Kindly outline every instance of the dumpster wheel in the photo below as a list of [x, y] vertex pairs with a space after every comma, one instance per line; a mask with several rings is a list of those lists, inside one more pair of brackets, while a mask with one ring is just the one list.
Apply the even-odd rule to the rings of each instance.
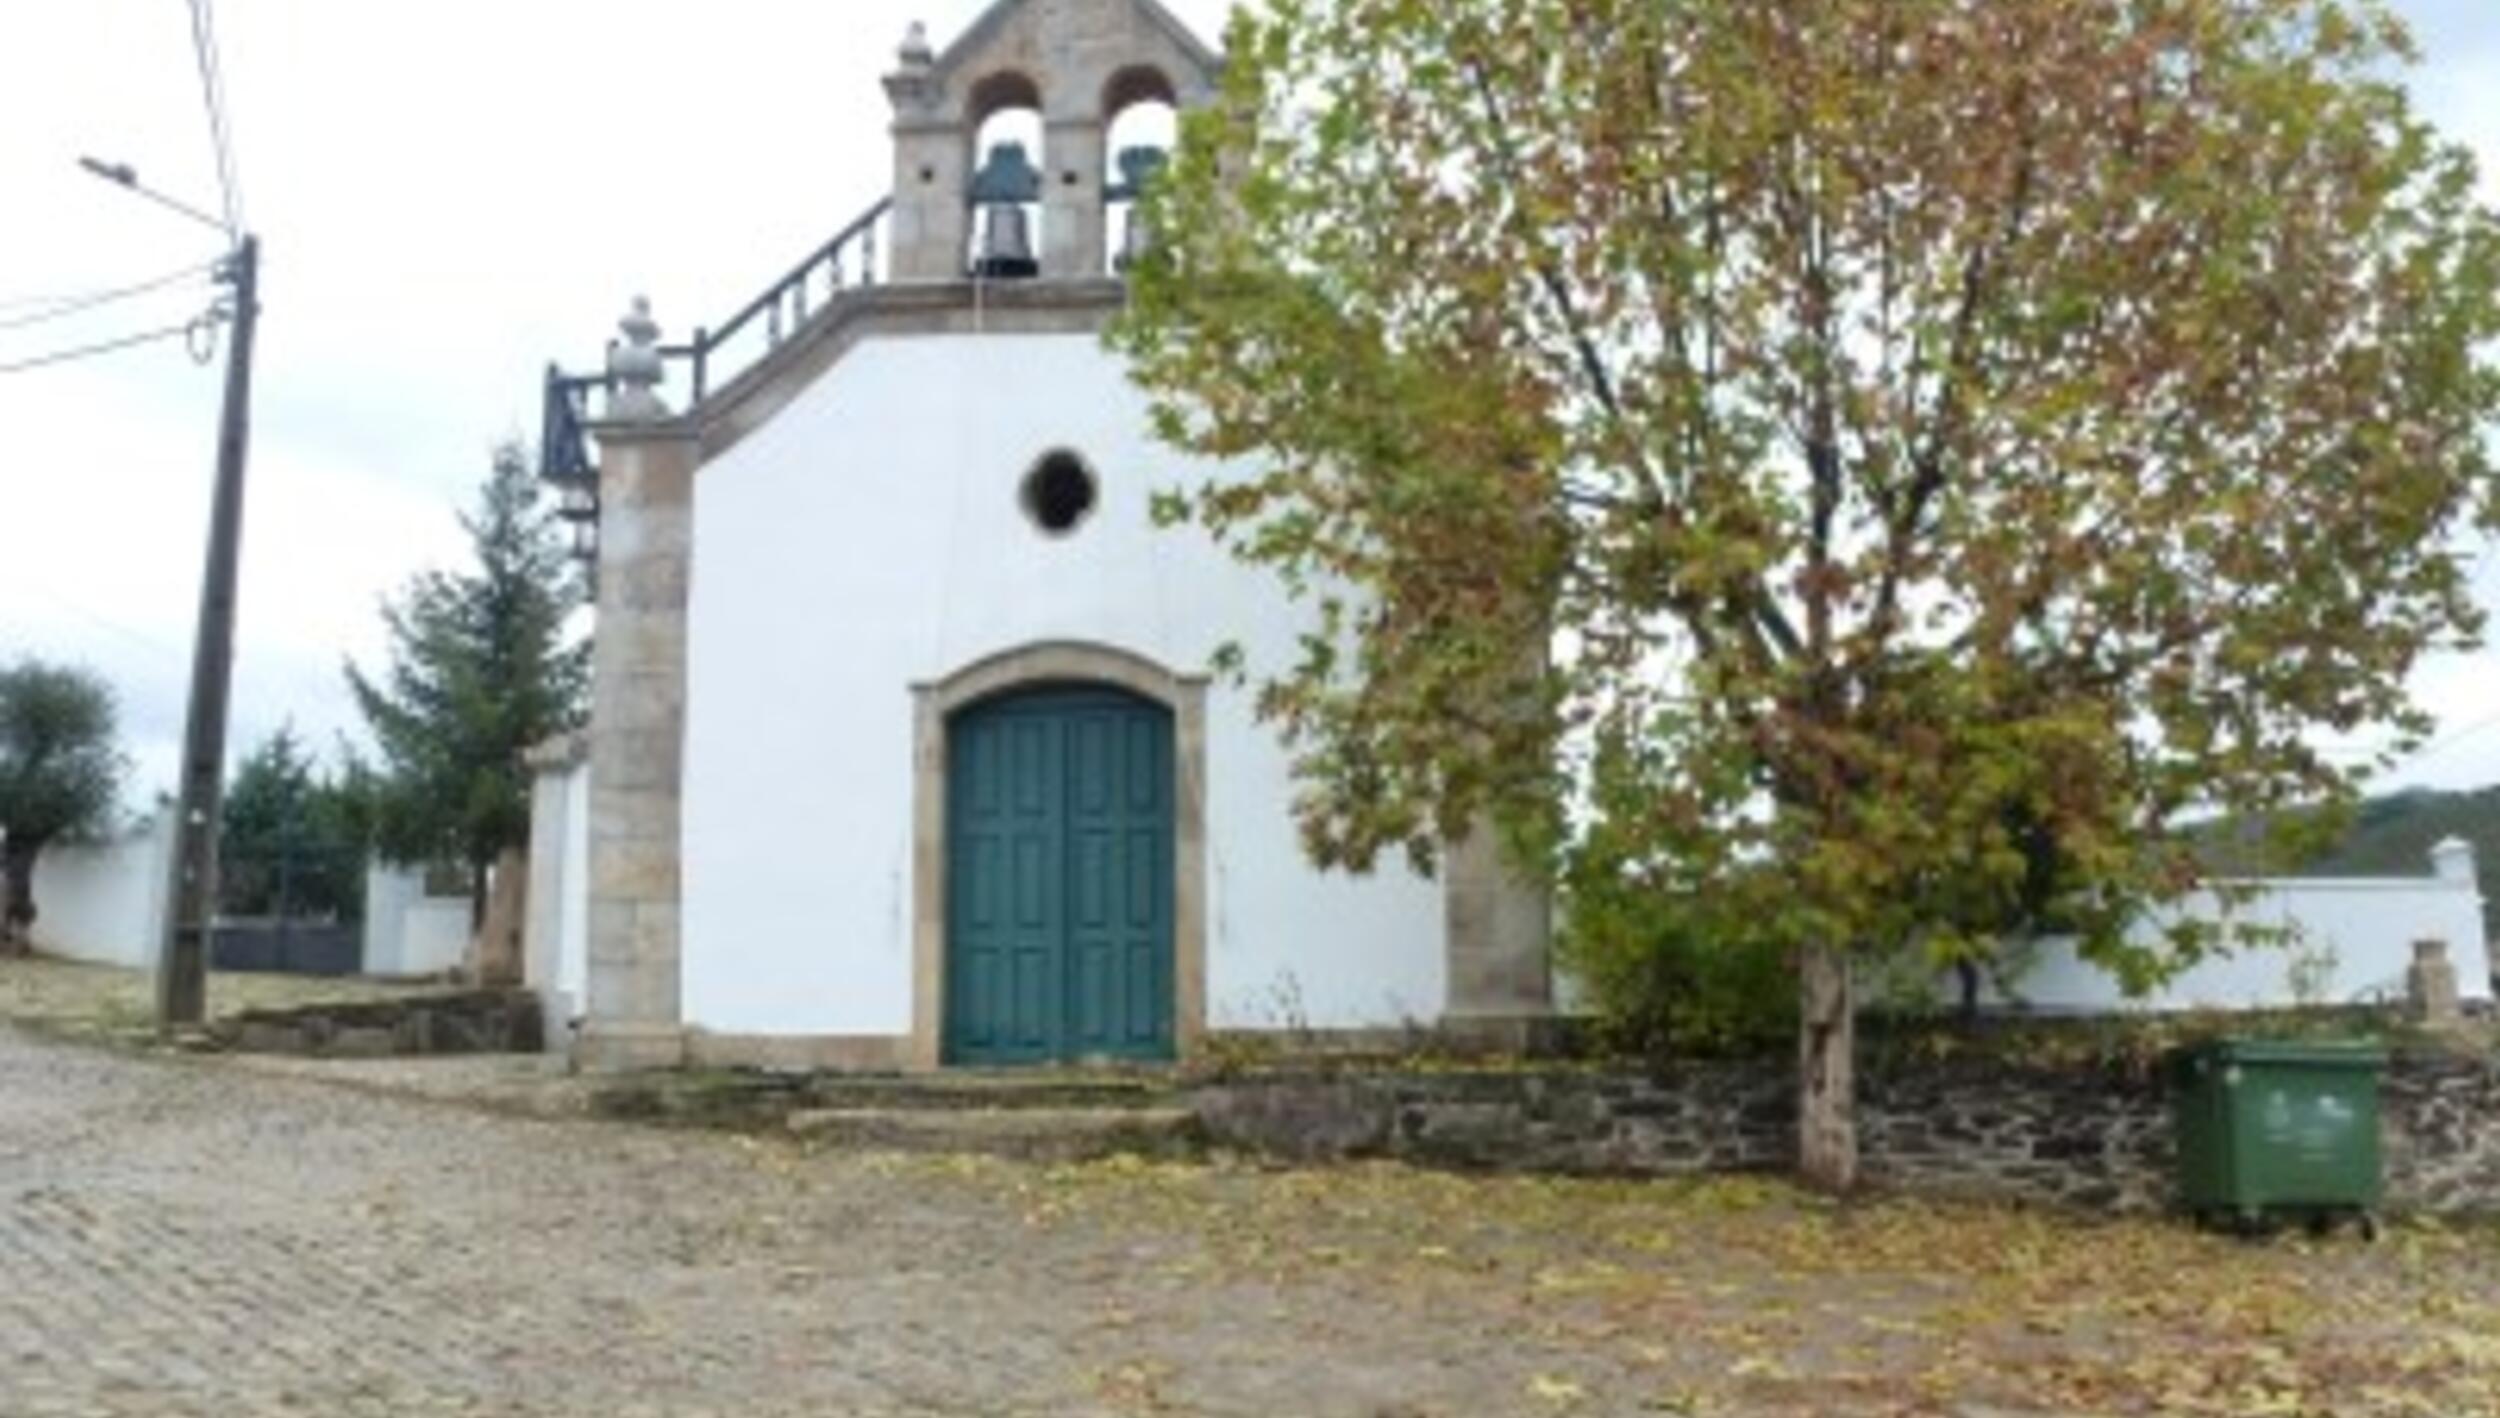
[[2331, 1235], [2341, 1221], [2351, 1220], [2356, 1233], [2364, 1244], [2376, 1244], [2382, 1233], [2382, 1224], [2377, 1212], [2370, 1210], [2363, 1209], [2350, 1211], [2320, 1210], [2309, 1212], [2305, 1219], [2307, 1233], [2317, 1239]]

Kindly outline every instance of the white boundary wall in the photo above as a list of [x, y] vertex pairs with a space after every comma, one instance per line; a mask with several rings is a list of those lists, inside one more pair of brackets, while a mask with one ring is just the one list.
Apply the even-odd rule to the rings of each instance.
[[135, 968], [153, 968], [162, 942], [174, 841], [174, 815], [162, 810], [104, 842], [55, 844], [39, 855], [31, 884], [38, 916], [31, 935], [37, 948], [62, 958]]
[[[33, 884], [38, 916], [32, 936], [37, 949], [62, 958], [133, 968], [153, 968], [163, 938], [174, 841], [174, 814], [164, 809], [106, 841], [51, 846], [38, 859]], [[437, 975], [464, 964], [470, 935], [467, 897], [427, 897], [421, 872], [375, 865], [367, 871], [361, 971], [367, 975], [409, 977]], [[571, 924], [578, 935], [584, 914], [576, 910]]]
[[2464, 1000], [2492, 1000], [2493, 978], [2473, 848], [2454, 838], [2431, 849], [2431, 875], [2418, 878], [2282, 878], [2241, 883], [2248, 895], [2199, 892], [2138, 928], [2147, 940], [2181, 917], [2290, 931], [2286, 943], [2241, 945], [2195, 966], [2144, 999], [2127, 1000], [2112, 977], [2076, 956], [2071, 941], [2045, 941], [2030, 966], [2011, 982], [2018, 1002], [2043, 1011], [2085, 1013], [2198, 1009], [2240, 1009], [2403, 1001], [2414, 941], [2433, 939], [2446, 942]]
[[585, 758], [537, 768], [533, 786], [528, 902], [524, 938], [524, 982], [539, 993], [545, 1016], [545, 1036], [551, 1048], [562, 1049], [586, 999], [587, 956], [589, 769]]
[[367, 869], [362, 971], [367, 975], [405, 978], [437, 975], [463, 965], [470, 936], [470, 903], [467, 897], [433, 897], [425, 894], [423, 872], [376, 864]]

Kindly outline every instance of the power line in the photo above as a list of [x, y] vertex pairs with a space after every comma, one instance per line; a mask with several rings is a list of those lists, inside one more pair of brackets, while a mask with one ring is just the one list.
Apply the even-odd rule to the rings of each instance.
[[105, 341], [55, 351], [28, 359], [0, 364], [0, 374], [18, 373], [92, 357], [164, 339], [188, 335], [202, 327], [208, 317], [200, 317], [188, 322]]
[[146, 281], [75, 295], [47, 297], [24, 297], [0, 304], [0, 308], [41, 306], [31, 313], [0, 318], [0, 330], [14, 329], [46, 322], [117, 301], [171, 287], [206, 274], [214, 269], [216, 262], [190, 266]]
[[2500, 711], [2495, 711], [2468, 724], [2415, 751], [2395, 765], [2396, 769], [2417, 767], [2427, 760], [2495, 727], [2500, 727]]
[[192, 37], [221, 193], [224, 224], [231, 237], [242, 230], [239, 179], [234, 161], [219, 60], [209, 0], [189, 0]]
[[178, 665], [183, 662], [186, 652], [149, 633], [96, 611], [62, 592], [59, 588], [40, 580], [17, 580], [13, 578], [0, 585], [15, 592], [28, 592], [41, 597], [89, 624], [165, 657]]

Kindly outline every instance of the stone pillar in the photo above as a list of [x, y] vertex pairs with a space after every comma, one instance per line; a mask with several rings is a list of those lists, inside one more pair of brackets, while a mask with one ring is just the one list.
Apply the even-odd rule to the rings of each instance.
[[2457, 971], [2448, 954], [2448, 942], [2436, 938], [2413, 942], [2413, 960], [2407, 971], [2408, 1017], [2415, 1023], [2434, 1030], [2453, 1027], [2462, 1019]]
[[628, 341], [611, 355], [618, 382], [605, 420], [595, 428], [600, 444], [599, 576], [589, 751], [591, 773], [586, 1013], [576, 1061], [589, 1068], [671, 1067], [681, 1062], [679, 838], [687, 608], [692, 532], [691, 489], [700, 446], [693, 428], [672, 419], [658, 397], [657, 329], [640, 301], [623, 325]]
[[1108, 259], [1104, 197], [1105, 124], [1097, 117], [1051, 117], [1045, 124], [1043, 163], [1044, 170], [1042, 275], [1049, 278], [1084, 278], [1105, 276]]
[[1456, 1035], [1518, 1050], [1532, 1046], [1541, 1023], [1553, 1015], [1550, 896], [1541, 886], [1522, 880], [1505, 862], [1496, 833], [1486, 824], [1449, 846], [1443, 862], [1447, 996], [1444, 1022]]
[[892, 128], [895, 159], [889, 239], [889, 271], [893, 281], [954, 281], [966, 278], [971, 216], [967, 199], [972, 163], [972, 134], [959, 114], [947, 113], [924, 27], [915, 22], [898, 52], [898, 67], [884, 81], [894, 113]]

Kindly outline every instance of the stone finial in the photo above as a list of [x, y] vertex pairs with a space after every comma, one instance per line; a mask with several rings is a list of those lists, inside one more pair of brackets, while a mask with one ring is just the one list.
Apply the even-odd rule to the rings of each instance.
[[934, 64], [934, 54], [925, 24], [915, 19], [908, 25], [906, 33], [897, 51], [900, 67], [907, 71], [926, 70]]
[[924, 113], [937, 100], [935, 57], [924, 24], [913, 21], [897, 51], [897, 67], [882, 80], [889, 99], [899, 113]]
[[2472, 844], [2463, 838], [2451, 836], [2433, 845], [2429, 854], [2435, 876], [2443, 880], [2473, 884], [2476, 880], [2476, 853]]
[[612, 380], [607, 411], [609, 419], [623, 421], [645, 421], [666, 418], [669, 411], [656, 392], [664, 373], [658, 342], [660, 328], [652, 317], [648, 297], [636, 296], [618, 326], [625, 341], [609, 346], [608, 371]]
[[2457, 1024], [2462, 1016], [2457, 973], [2448, 953], [2448, 942], [2438, 939], [2424, 939], [2413, 942], [2413, 959], [2406, 976], [2408, 1015], [2415, 1023], [2432, 1028], [2444, 1028]]

